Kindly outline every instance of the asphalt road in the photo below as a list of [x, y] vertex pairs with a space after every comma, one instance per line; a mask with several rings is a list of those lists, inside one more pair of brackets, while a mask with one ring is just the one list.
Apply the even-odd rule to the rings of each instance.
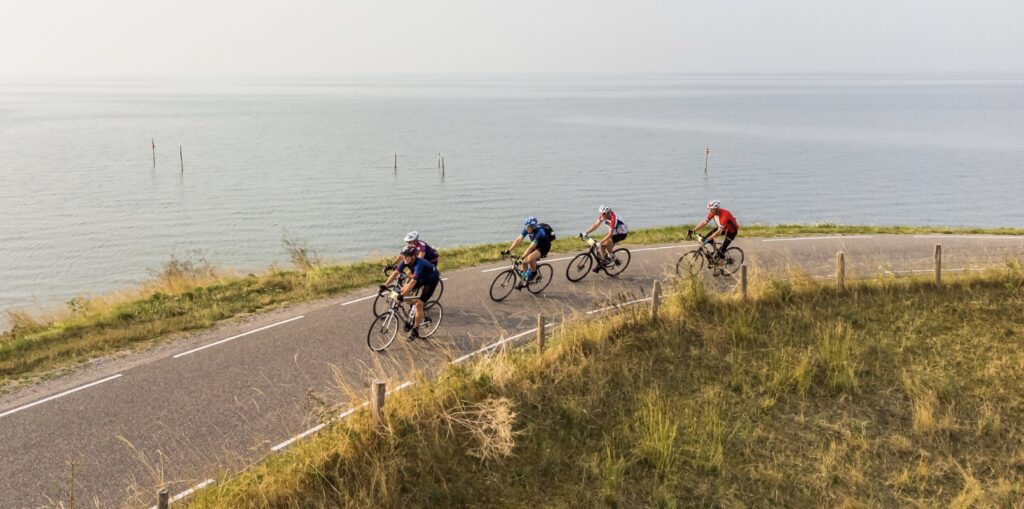
[[[536, 313], [545, 313], [550, 323], [587, 316], [585, 312], [649, 296], [653, 280], [668, 273], [685, 246], [628, 246], [633, 253], [632, 263], [618, 279], [595, 273], [575, 285], [564, 278], [569, 253], [548, 256], [556, 278], [540, 296], [518, 291], [499, 304], [488, 298], [488, 286], [504, 265], [498, 263], [446, 273], [443, 324], [432, 339], [410, 343], [400, 338], [382, 355], [368, 350], [365, 336], [372, 320], [370, 290], [256, 316], [123, 358], [98, 362], [77, 373], [0, 398], [0, 508], [55, 506], [70, 499], [72, 464], [76, 507], [142, 506], [152, 504], [157, 485], [165, 484], [173, 495], [215, 477], [225, 469], [238, 469], [287, 445], [287, 441], [317, 425], [325, 404], [346, 406], [351, 389], [366, 395], [366, 384], [374, 378], [407, 379], [411, 368], [429, 369], [534, 328]], [[777, 273], [796, 266], [816, 277], [832, 275], [836, 251], [845, 251], [848, 277], [931, 271], [934, 245], [943, 244], [943, 266], [946, 271], [968, 270], [1024, 256], [1024, 237], [926, 236], [866, 236], [760, 239], [740, 238], [737, 244], [747, 252], [748, 262]]]

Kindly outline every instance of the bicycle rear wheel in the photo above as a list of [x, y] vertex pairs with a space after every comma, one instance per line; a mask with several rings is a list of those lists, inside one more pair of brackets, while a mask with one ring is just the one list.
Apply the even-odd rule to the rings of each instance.
[[537, 269], [537, 275], [532, 280], [527, 283], [527, 290], [534, 294], [537, 294], [544, 290], [551, 282], [553, 278], [553, 269], [550, 264], [538, 264]]
[[703, 269], [705, 261], [703, 254], [699, 249], [695, 249], [688, 252], [679, 258], [675, 268], [677, 276], [682, 277], [697, 275]]
[[571, 260], [566, 270], [566, 276], [569, 281], [573, 282], [577, 282], [583, 279], [590, 271], [593, 264], [593, 259], [588, 251], [578, 255]]
[[443, 317], [443, 309], [439, 302], [435, 301], [428, 301], [424, 306], [424, 315], [423, 320], [417, 330], [418, 334], [422, 338], [430, 337], [438, 329]]
[[430, 302], [435, 302], [439, 301], [444, 292], [444, 283], [442, 279], [439, 279], [437, 288], [431, 298]]
[[628, 249], [624, 248], [617, 248], [612, 253], [612, 263], [605, 265], [604, 272], [608, 275], [614, 277], [624, 271], [629, 264], [631, 259], [631, 255]]
[[499, 273], [491, 284], [490, 291], [490, 298], [498, 303], [508, 297], [515, 288], [520, 279], [513, 269], [508, 269]]
[[390, 312], [376, 317], [368, 332], [367, 339], [367, 343], [370, 349], [376, 352], [381, 352], [391, 345], [398, 333], [400, 319], [396, 313]]
[[722, 269], [723, 270], [731, 274], [737, 272], [744, 263], [744, 254], [741, 248], [735, 247], [729, 247], [725, 252]]

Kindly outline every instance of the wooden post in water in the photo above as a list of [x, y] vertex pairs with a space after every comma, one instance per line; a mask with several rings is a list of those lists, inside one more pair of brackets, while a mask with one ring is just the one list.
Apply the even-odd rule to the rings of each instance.
[[652, 292], [651, 315], [651, 320], [656, 320], [658, 316], [659, 306], [660, 308], [661, 292], [661, 284], [659, 280], [655, 280], [653, 286]]
[[935, 245], [934, 258], [934, 284], [937, 286], [941, 286], [942, 255], [941, 244]]
[[385, 404], [386, 394], [386, 385], [384, 381], [375, 380], [372, 385], [371, 402], [371, 411], [374, 425], [379, 426], [383, 423], [383, 409]]
[[152, 157], [153, 159], [153, 166], [154, 170], [156, 168], [155, 147], [155, 139], [151, 138]]
[[181, 167], [181, 173], [183, 174], [184, 167], [183, 166], [183, 155], [182, 146], [183, 145], [179, 144], [179, 156]]
[[748, 276], [747, 267], [744, 263], [740, 268], [740, 286], [741, 296], [745, 301], [748, 297]]
[[169, 509], [169, 491], [165, 488], [158, 491], [158, 498], [157, 509]]
[[440, 160], [441, 165], [441, 169], [442, 177], [446, 176], [445, 175], [445, 162], [443, 152], [441, 155], [441, 162]]
[[835, 272], [837, 290], [842, 293], [845, 289], [845, 253], [841, 251], [836, 253], [836, 274]]
[[397, 158], [398, 156], [397, 149], [394, 153], [394, 173], [397, 174]]
[[710, 149], [709, 151], [709, 146], [705, 146], [705, 164], [704, 171], [706, 175], [708, 172], [708, 165], [709, 155]]
[[543, 314], [537, 314], [537, 329], [536, 333], [538, 348], [538, 353], [543, 353], [545, 349], [545, 344], [546, 340], [545, 335], [545, 318]]

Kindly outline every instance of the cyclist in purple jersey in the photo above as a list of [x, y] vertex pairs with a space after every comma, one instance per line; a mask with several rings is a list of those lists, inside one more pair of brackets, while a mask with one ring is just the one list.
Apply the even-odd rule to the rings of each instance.
[[[438, 251], [425, 242], [420, 240], [418, 231], [410, 231], [405, 237], [406, 247], [412, 247], [416, 248], [418, 257], [425, 259], [435, 266], [439, 264], [439, 255]], [[401, 259], [400, 255], [393, 261], [392, 266], [397, 266]]]

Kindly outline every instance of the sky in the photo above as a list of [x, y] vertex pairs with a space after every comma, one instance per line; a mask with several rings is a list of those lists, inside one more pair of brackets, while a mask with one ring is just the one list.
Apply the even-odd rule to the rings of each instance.
[[1024, 2], [987, 0], [629, 0], [523, 0], [499, 2], [483, 0], [247, 0], [183, 0], [172, 2], [140, 2], [136, 0], [0, 0], [0, 77], [71, 76], [135, 76], [572, 73], [1024, 73]]

